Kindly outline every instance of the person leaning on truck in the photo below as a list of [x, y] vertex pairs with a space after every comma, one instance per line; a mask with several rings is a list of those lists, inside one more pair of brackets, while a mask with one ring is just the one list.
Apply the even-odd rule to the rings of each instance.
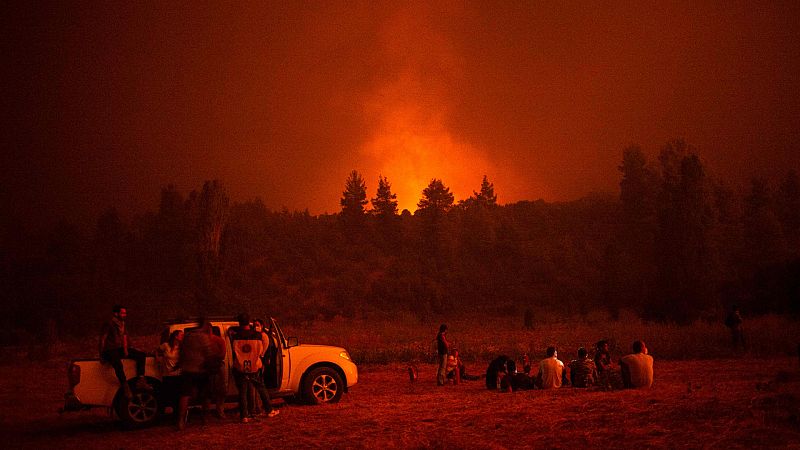
[[230, 336], [233, 349], [233, 374], [239, 393], [240, 419], [242, 423], [250, 422], [248, 403], [250, 389], [254, 389], [262, 401], [263, 414], [270, 418], [279, 413], [272, 408], [268, 392], [259, 376], [263, 364], [261, 358], [266, 350], [261, 334], [251, 328], [249, 315], [242, 313], [238, 317], [239, 325], [238, 330]]
[[199, 318], [198, 327], [188, 330], [185, 334], [180, 354], [179, 365], [182, 371], [181, 392], [178, 404], [178, 430], [185, 430], [189, 403], [192, 397], [197, 398], [203, 409], [203, 416], [205, 416], [208, 404], [209, 391], [209, 364], [214, 358], [215, 349], [211, 339], [211, 325], [203, 318]]
[[101, 361], [111, 364], [127, 399], [132, 399], [132, 393], [125, 374], [121, 359], [133, 359], [136, 364], [136, 388], [142, 390], [153, 390], [144, 377], [146, 353], [129, 346], [129, 342], [126, 325], [127, 309], [124, 305], [114, 305], [112, 309], [112, 318], [103, 326], [99, 341], [99, 351]]

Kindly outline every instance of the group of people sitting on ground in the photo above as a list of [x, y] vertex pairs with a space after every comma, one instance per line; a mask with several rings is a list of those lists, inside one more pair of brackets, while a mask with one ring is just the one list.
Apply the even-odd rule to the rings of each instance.
[[[599, 387], [607, 389], [636, 388], [650, 388], [653, 381], [653, 358], [647, 354], [647, 349], [643, 341], [634, 341], [632, 353], [621, 358], [618, 366], [611, 362], [607, 341], [599, 341], [594, 359], [590, 358], [587, 349], [582, 347], [577, 350], [577, 358], [566, 364], [559, 360], [556, 347], [547, 347], [546, 357], [540, 361], [537, 374], [532, 375], [530, 365], [523, 365], [523, 371], [517, 370], [515, 361], [505, 356], [497, 357], [488, 367], [486, 384], [488, 389], [497, 389], [504, 392], [532, 389], [552, 389], [570, 385], [576, 388], [584, 388]], [[523, 359], [528, 359], [526, 354]]]
[[[165, 403], [174, 408], [179, 431], [185, 428], [189, 403], [193, 397], [202, 406], [204, 418], [211, 402], [215, 402], [217, 418], [225, 419], [224, 406], [228, 382], [228, 371], [225, 364], [227, 349], [225, 339], [221, 336], [219, 327], [213, 327], [205, 319], [200, 319], [197, 327], [185, 330], [176, 330], [166, 336], [162, 336], [162, 341], [156, 353], [158, 365], [162, 377], [160, 390]], [[232, 352], [232, 372], [239, 394], [240, 422], [247, 423], [259, 417], [272, 417], [280, 412], [272, 408], [269, 395], [264, 382], [264, 370], [275, 357], [277, 349], [274, 335], [265, 329], [263, 320], [257, 319], [251, 321], [249, 315], [243, 313], [238, 316], [238, 325], [227, 330]], [[127, 309], [121, 305], [114, 305], [112, 318], [103, 328], [100, 338], [100, 355], [101, 361], [111, 364], [120, 383], [122, 391], [129, 401], [134, 395], [124, 372], [122, 359], [134, 359], [136, 363], [136, 377], [133, 385], [136, 390], [153, 391], [152, 387], [144, 376], [146, 354], [129, 346], [126, 325]], [[255, 400], [256, 393], [261, 401], [261, 409]]]
[[[589, 353], [585, 347], [578, 348], [577, 357], [566, 365], [558, 358], [557, 347], [547, 347], [546, 357], [539, 362], [537, 373], [532, 374], [532, 368], [527, 354], [522, 356], [522, 370], [518, 370], [516, 362], [503, 354], [491, 361], [486, 371], [485, 380], [487, 389], [509, 392], [533, 389], [551, 389], [569, 385], [578, 388], [600, 387], [606, 389], [639, 388], [650, 388], [653, 381], [653, 358], [649, 355], [645, 343], [640, 340], [633, 342], [632, 353], [621, 358], [618, 365], [612, 361], [608, 341], [602, 340], [596, 343], [594, 358], [590, 358]], [[437, 376], [437, 385], [443, 385], [449, 379], [456, 385], [460, 380], [475, 380], [480, 377], [467, 375], [465, 366], [459, 357], [458, 350], [452, 348], [446, 336], [447, 326], [442, 323], [437, 336], [437, 348], [439, 356], [439, 368]]]

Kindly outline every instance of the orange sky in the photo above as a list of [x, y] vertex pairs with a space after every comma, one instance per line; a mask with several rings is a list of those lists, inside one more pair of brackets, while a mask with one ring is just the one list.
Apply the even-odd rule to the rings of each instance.
[[666, 140], [682, 136], [696, 147], [715, 174], [739, 183], [754, 175], [781, 175], [789, 168], [800, 169], [797, 147], [800, 118], [800, 13], [796, 2], [675, 2], [629, 2], [577, 2], [569, 5], [520, 2], [419, 3], [341, 2], [221, 3], [201, 6], [100, 2], [55, 6], [47, 2], [8, 8], [3, 15], [4, 100], [2, 208], [22, 217], [92, 219], [101, 209], [115, 204], [125, 215], [155, 208], [161, 186], [174, 182], [182, 191], [199, 188], [205, 179], [220, 178], [236, 200], [260, 197], [270, 207], [336, 213], [346, 177], [353, 168], [363, 173], [373, 197], [379, 173], [389, 177], [402, 208], [413, 209], [430, 178], [441, 178], [461, 200], [478, 188], [485, 173], [494, 184], [501, 204], [525, 199], [570, 200], [594, 191], [617, 192], [622, 148], [638, 142], [653, 155]]

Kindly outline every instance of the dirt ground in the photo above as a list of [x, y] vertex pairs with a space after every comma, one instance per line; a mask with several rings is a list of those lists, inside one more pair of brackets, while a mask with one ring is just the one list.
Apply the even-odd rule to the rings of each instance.
[[[759, 360], [656, 361], [656, 382], [651, 390], [603, 392], [564, 388], [559, 390], [500, 393], [486, 390], [482, 381], [465, 382], [460, 385], [436, 387], [433, 365], [419, 366], [420, 381], [410, 384], [405, 365], [361, 366], [359, 383], [338, 404], [312, 407], [281, 403], [278, 417], [251, 424], [239, 424], [232, 408], [226, 421], [210, 418], [204, 426], [197, 413], [192, 416], [186, 432], [176, 432], [173, 424], [167, 422], [144, 430], [126, 431], [103, 409], [61, 415], [57, 413], [66, 386], [65, 365], [53, 363], [30, 363], [0, 366], [0, 429], [3, 448], [193, 448], [539, 448], [630, 448], [653, 447], [717, 448], [800, 447], [800, 374], [796, 358]], [[471, 373], [481, 373], [485, 367], [473, 367]]]

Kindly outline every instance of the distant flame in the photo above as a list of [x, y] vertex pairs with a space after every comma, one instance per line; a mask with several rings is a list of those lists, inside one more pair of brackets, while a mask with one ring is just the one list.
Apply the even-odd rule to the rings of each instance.
[[[366, 175], [367, 181], [376, 180], [379, 173], [388, 178], [397, 197], [399, 210], [406, 209], [413, 212], [422, 195], [422, 191], [430, 182], [432, 178], [439, 178], [449, 187], [457, 200], [466, 198], [479, 188], [483, 175], [492, 172], [492, 167], [485, 155], [468, 143], [461, 141], [444, 126], [442, 118], [444, 109], [413, 104], [413, 91], [401, 96], [397, 91], [402, 90], [402, 86], [393, 86], [388, 89], [395, 95], [381, 96], [381, 100], [393, 97], [398, 101], [377, 101], [367, 108], [371, 114], [377, 114], [379, 121], [371, 139], [362, 148], [362, 153], [373, 159], [372, 166], [378, 173]], [[370, 187], [370, 195], [375, 195]]]

